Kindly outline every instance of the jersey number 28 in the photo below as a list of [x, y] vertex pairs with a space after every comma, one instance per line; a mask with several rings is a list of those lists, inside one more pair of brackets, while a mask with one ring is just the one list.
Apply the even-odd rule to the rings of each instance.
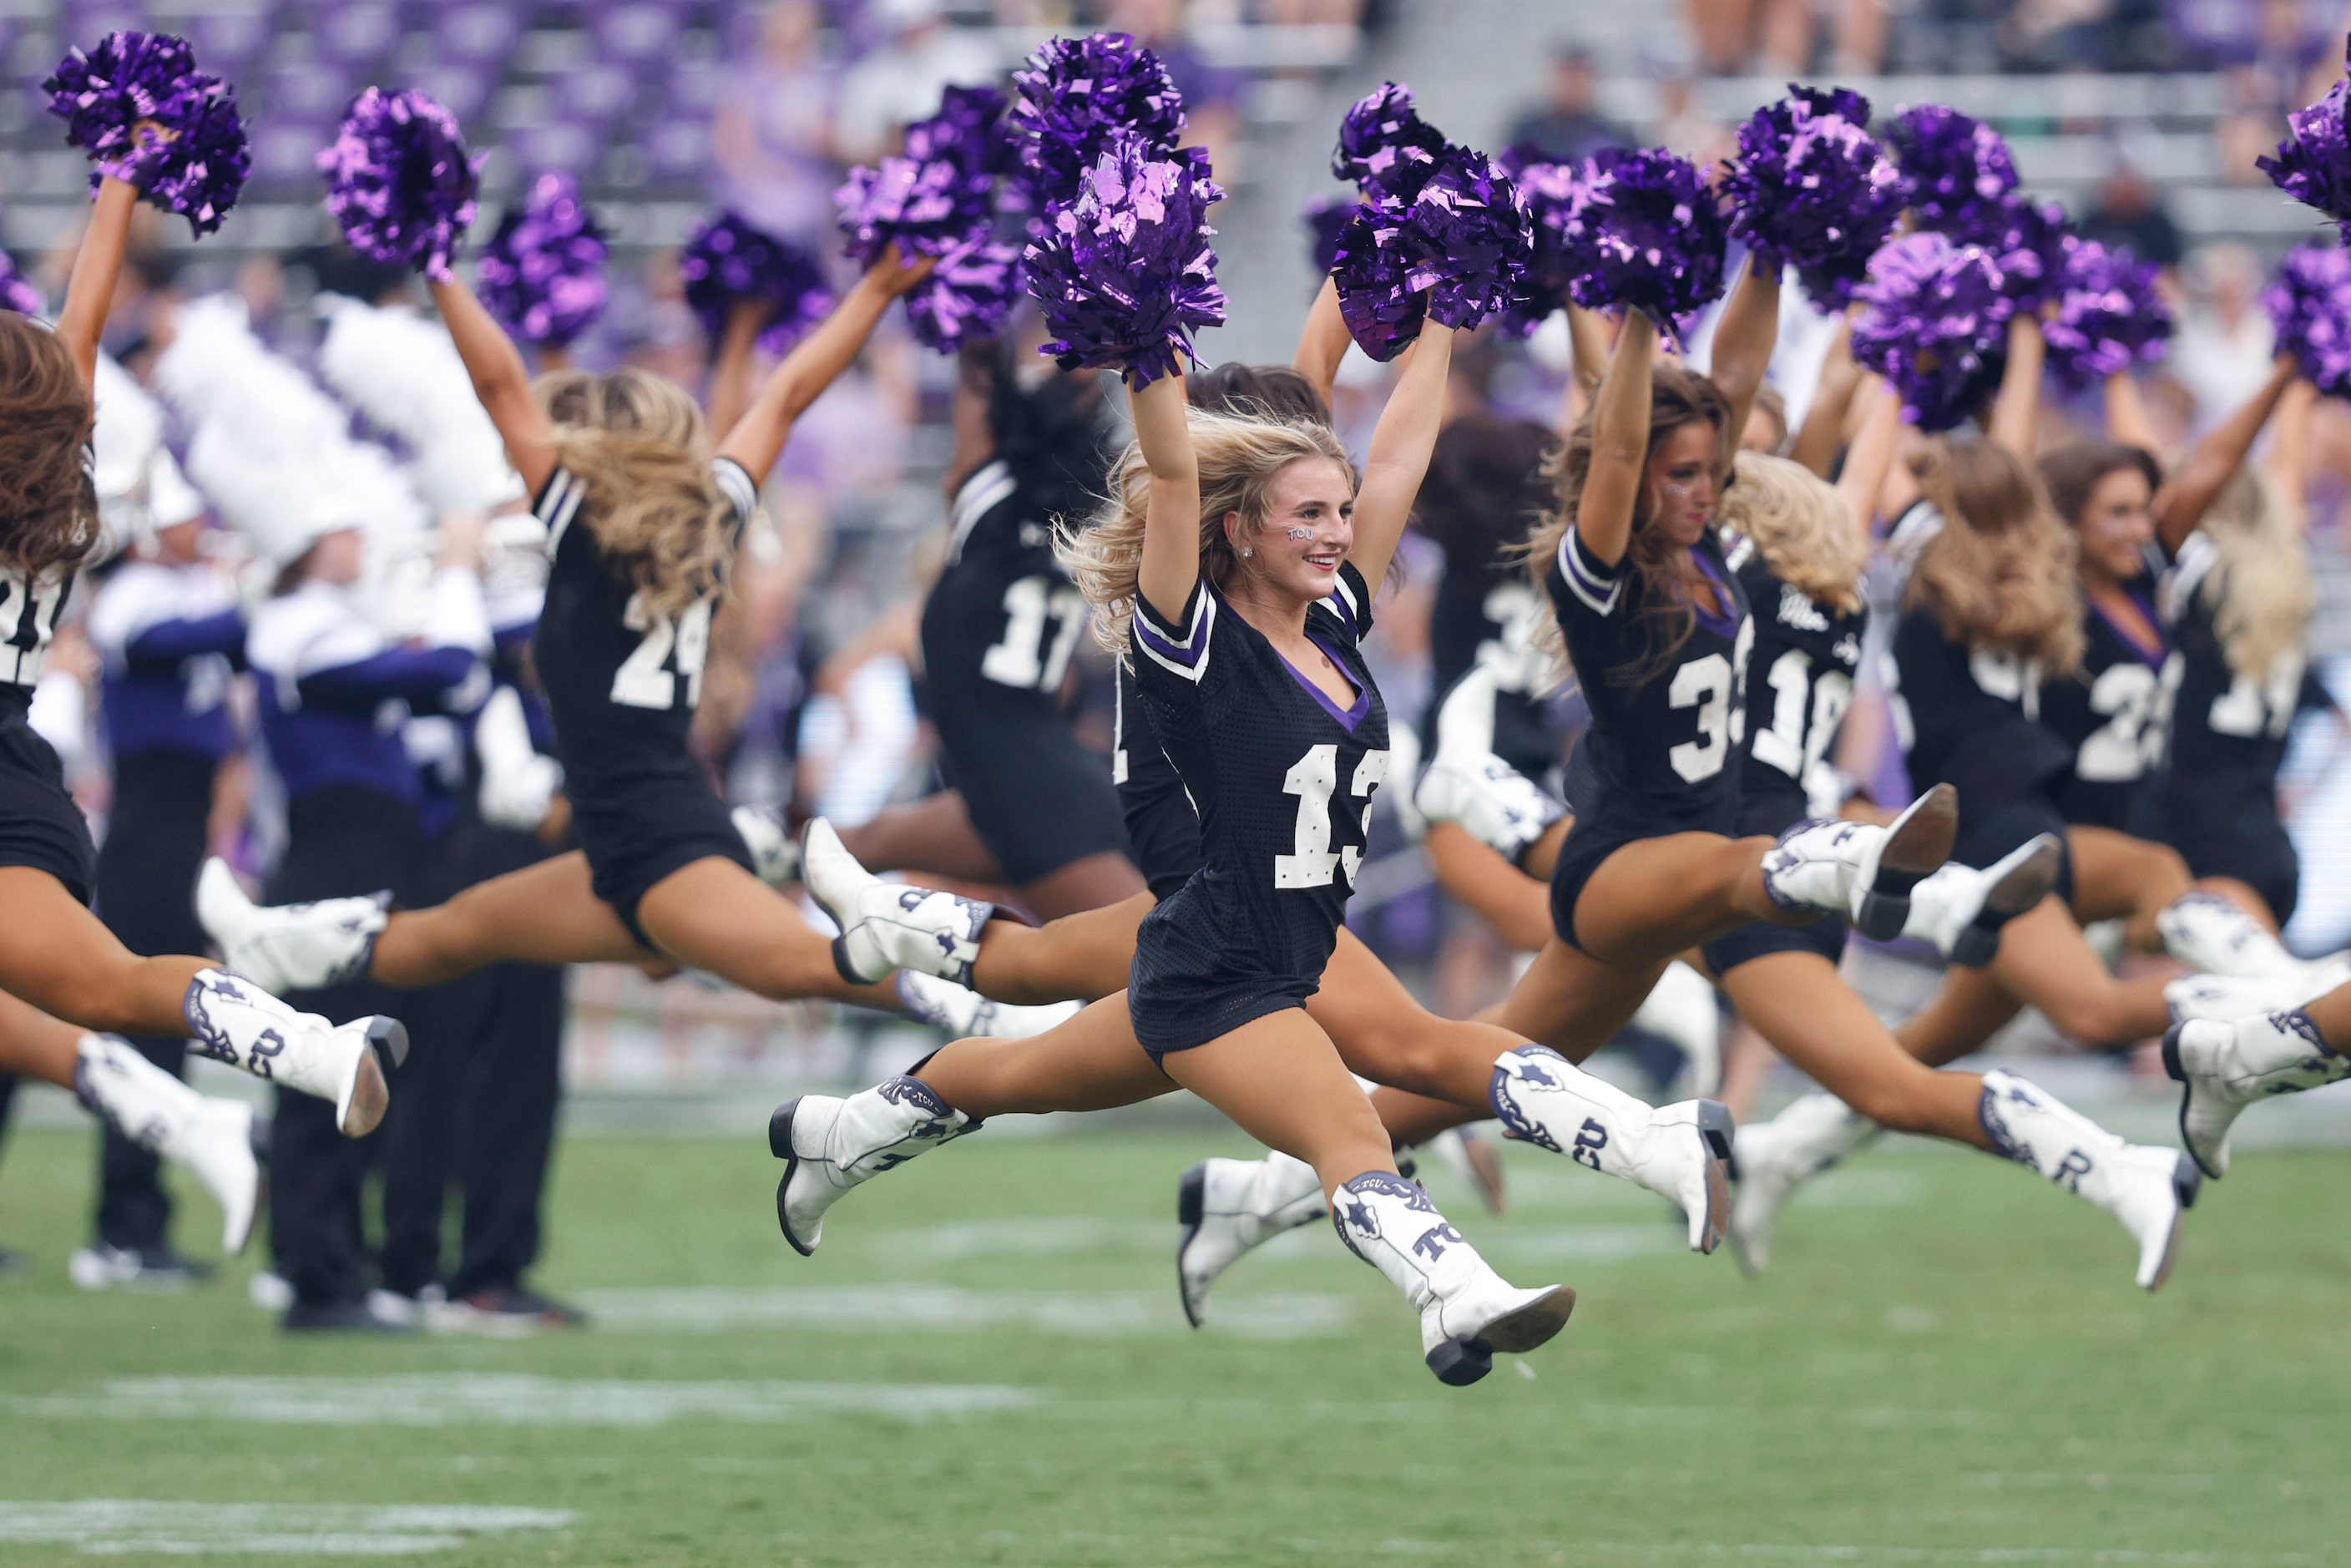
[[[1353, 844], [1332, 852], [1331, 800], [1337, 784], [1337, 745], [1327, 743], [1312, 746], [1289, 770], [1284, 780], [1284, 792], [1299, 797], [1292, 852], [1275, 856], [1275, 886], [1280, 889], [1301, 889], [1329, 885], [1337, 869], [1343, 866], [1349, 886], [1353, 887], [1363, 851]], [[1363, 802], [1360, 820], [1362, 834], [1368, 836], [1371, 795], [1385, 776], [1390, 754], [1386, 749], [1366, 750], [1353, 775], [1349, 792]]]
[[651, 615], [640, 593], [631, 595], [622, 617], [625, 629], [643, 634], [639, 644], [616, 670], [609, 696], [614, 704], [664, 711], [676, 706], [678, 677], [684, 677], [684, 706], [697, 707], [707, 653], [714, 601], [705, 598], [675, 617]]

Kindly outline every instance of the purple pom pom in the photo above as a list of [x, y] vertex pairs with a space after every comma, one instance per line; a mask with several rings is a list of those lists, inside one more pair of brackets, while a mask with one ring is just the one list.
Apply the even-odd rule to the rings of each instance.
[[2003, 274], [2004, 287], [2020, 308], [2035, 309], [2054, 299], [2062, 281], [2071, 234], [2064, 208], [2053, 203], [2035, 203], [2012, 193], [1995, 202], [1978, 204], [1951, 224], [1921, 225], [1939, 228], [1959, 245], [1974, 245], [1990, 254]]
[[1310, 234], [1310, 257], [1318, 277], [1329, 276], [1336, 262], [1340, 237], [1354, 216], [1357, 203], [1350, 199], [1317, 196], [1310, 200], [1301, 217]]
[[1500, 161], [1512, 176], [1529, 209], [1532, 226], [1532, 250], [1518, 297], [1502, 313], [1498, 330], [1519, 339], [1531, 335], [1551, 314], [1568, 306], [1572, 284], [1588, 263], [1582, 239], [1581, 214], [1599, 175], [1590, 160], [1569, 163], [1550, 162], [1530, 148], [1515, 147], [1503, 152]]
[[608, 249], [604, 232], [580, 197], [576, 180], [567, 172], [547, 172], [535, 180], [521, 205], [506, 213], [475, 265], [479, 297], [490, 314], [517, 338], [532, 343], [564, 346], [577, 339], [603, 313], [609, 297], [603, 267]]
[[855, 168], [835, 193], [840, 228], [848, 240], [847, 252], [862, 266], [871, 267], [893, 242], [909, 259], [916, 255], [943, 256], [990, 226], [993, 210], [991, 176], [967, 174], [954, 158], [919, 162], [905, 156], [884, 156], [876, 166]]
[[1635, 151], [1604, 148], [1591, 160], [1594, 179], [1560, 232], [1567, 263], [1573, 270], [1571, 297], [1585, 308], [1638, 308], [1649, 314], [1667, 338], [1723, 293], [1728, 233], [1718, 198], [1691, 162], [1662, 149]]
[[1533, 247], [1529, 214], [1513, 181], [1495, 160], [1468, 149], [1449, 146], [1409, 203], [1364, 203], [1343, 233], [1335, 271], [1342, 312], [1361, 347], [1374, 360], [1387, 361], [1418, 332], [1422, 317], [1458, 329], [1471, 329], [1519, 299]]
[[1211, 183], [1206, 152], [1196, 147], [1164, 152], [1138, 136], [1113, 135], [1081, 182], [1074, 202], [1051, 209], [1042, 234], [1026, 249], [1026, 282], [1057, 340], [1043, 346], [1065, 368], [1114, 366], [1124, 369], [1135, 385], [1180, 371], [1183, 359], [1193, 356], [1191, 332], [1225, 321], [1228, 301], [1217, 280], [1205, 210], [1224, 193]]
[[319, 153], [316, 162], [328, 182], [327, 207], [353, 249], [372, 261], [420, 268], [435, 280], [445, 280], [476, 211], [478, 174], [454, 115], [423, 93], [411, 89], [389, 94], [371, 85], [353, 99], [334, 142]]
[[1008, 115], [1008, 128], [1039, 208], [1050, 202], [1071, 202], [1113, 133], [1133, 136], [1157, 157], [1172, 154], [1185, 122], [1180, 94], [1155, 55], [1126, 34], [1099, 33], [1081, 39], [1052, 38], [1040, 45], [1012, 77], [1016, 98]]
[[950, 162], [968, 177], [987, 177], [1008, 172], [1015, 162], [1014, 151], [1001, 121], [1008, 99], [993, 87], [948, 86], [943, 92], [940, 110], [934, 116], [908, 126], [904, 137], [903, 155], [918, 162]]
[[770, 316], [757, 342], [761, 350], [780, 354], [827, 314], [833, 300], [820, 263], [805, 250], [756, 228], [729, 209], [697, 225], [682, 248], [678, 264], [687, 306], [694, 310], [710, 344], [716, 346], [723, 339], [727, 319], [739, 301], [755, 298], [770, 306]]
[[2288, 252], [2262, 301], [2275, 324], [2279, 350], [2292, 353], [2302, 373], [2327, 395], [2351, 398], [2351, 251], [2321, 245], [2303, 245]]
[[12, 258], [4, 251], [0, 251], [0, 308], [29, 316], [39, 316], [46, 312], [46, 301], [42, 293], [16, 266]]
[[1977, 412], [1994, 389], [2003, 360], [2006, 325], [2016, 308], [1995, 261], [1980, 247], [1956, 246], [1941, 233], [1921, 232], [1891, 241], [1871, 260], [1867, 279], [1855, 292], [1864, 309], [1852, 327], [1852, 350], [1855, 361], [1884, 375], [1902, 398], [1905, 416], [1928, 432], [1951, 428]]
[[2018, 185], [2018, 176], [2009, 149], [1998, 132], [1971, 117], [1942, 105], [1923, 105], [1902, 111], [1890, 135], [1898, 157], [1907, 204], [1916, 212], [1921, 227], [1950, 229], [1966, 222], [1980, 204], [1997, 204]]
[[216, 77], [196, 68], [187, 42], [172, 35], [123, 31], [107, 35], [93, 50], [73, 49], [43, 84], [52, 113], [67, 121], [68, 143], [87, 150], [96, 164], [91, 190], [107, 175], [139, 185], [149, 203], [187, 217], [194, 235], [214, 232], [233, 207], [250, 170], [246, 139], [233, 92]]
[[2111, 250], [2097, 242], [2074, 238], [2068, 244], [2056, 293], [2058, 309], [2043, 327], [2050, 363], [2063, 380], [2077, 390], [2127, 370], [2135, 362], [2156, 362], [2174, 328], [2170, 312], [2156, 288], [2157, 267], [2136, 260], [2126, 249]]
[[1388, 205], [1365, 203], [1358, 204], [1337, 243], [1332, 271], [1342, 315], [1355, 343], [1375, 361], [1389, 361], [1419, 334], [1427, 318], [1428, 295], [1410, 286], [1410, 274], [1418, 258], [1405, 242], [1403, 216]]
[[1731, 233], [1756, 254], [1759, 267], [1797, 267], [1814, 304], [1824, 310], [1839, 309], [1865, 274], [1869, 258], [1892, 231], [1905, 204], [1901, 174], [1865, 129], [1870, 110], [1867, 99], [1847, 90], [1821, 91], [1792, 86], [1789, 98], [1758, 110], [1739, 131], [1739, 154], [1729, 164], [1724, 188], [1732, 206]]
[[[2336, 82], [2318, 101], [2288, 116], [2288, 132], [2273, 157], [2259, 157], [2255, 163], [2284, 193], [2334, 219], [2351, 235], [2351, 137], [2346, 137], [2346, 99], [2351, 99], [2351, 79]], [[2346, 58], [2351, 58], [2351, 44], [2346, 44]]]
[[1344, 114], [1332, 163], [1333, 176], [1356, 183], [1366, 200], [1409, 201], [1432, 173], [1447, 145], [1444, 136], [1418, 117], [1409, 88], [1390, 81], [1357, 101]]
[[1019, 249], [994, 240], [980, 235], [942, 255], [930, 276], [906, 296], [907, 313], [914, 334], [925, 346], [942, 352], [953, 352], [967, 340], [987, 340], [999, 335], [1019, 287]]

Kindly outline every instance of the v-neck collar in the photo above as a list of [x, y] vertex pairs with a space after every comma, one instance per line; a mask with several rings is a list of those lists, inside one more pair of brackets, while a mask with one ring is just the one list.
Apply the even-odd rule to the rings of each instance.
[[1369, 710], [1371, 691], [1368, 682], [1357, 682], [1333, 650], [1310, 630], [1306, 637], [1332, 659], [1332, 663], [1356, 693], [1352, 707], [1343, 710], [1320, 685], [1297, 668], [1280, 649], [1268, 643], [1292, 678], [1336, 720], [1353, 735]]
[[2156, 636], [2152, 648], [2142, 643], [2128, 626], [2112, 615], [2095, 599], [2088, 600], [2089, 608], [2106, 624], [2125, 648], [2142, 663], [2151, 667], [2160, 666], [2168, 653], [2168, 643], [2164, 633], [2161, 620], [2152, 601], [2134, 582], [2118, 585], [2122, 594], [2139, 609]]

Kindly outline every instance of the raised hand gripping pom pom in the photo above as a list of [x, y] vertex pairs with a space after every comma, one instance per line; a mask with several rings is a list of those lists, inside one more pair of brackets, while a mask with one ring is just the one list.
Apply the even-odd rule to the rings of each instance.
[[2126, 249], [2111, 250], [2097, 242], [2075, 238], [2068, 244], [2056, 295], [2057, 311], [2043, 326], [2050, 364], [2066, 383], [2079, 389], [2126, 371], [2134, 363], [2158, 361], [2174, 327], [2171, 313], [2156, 288], [2157, 267], [2136, 260]]
[[1755, 253], [1759, 267], [1796, 267], [1816, 308], [1840, 309], [1866, 273], [1868, 259], [1890, 235], [1905, 204], [1901, 175], [1866, 129], [1871, 108], [1865, 99], [1849, 90], [1813, 90], [1792, 85], [1788, 98], [1758, 110], [1739, 131], [1739, 155], [1729, 162], [1724, 187], [1732, 209], [1730, 232]]
[[2301, 245], [2287, 253], [2262, 300], [2275, 325], [2278, 350], [2292, 353], [2302, 374], [2329, 396], [2351, 397], [2351, 251], [2321, 245]]
[[1389, 81], [1351, 106], [1343, 117], [1331, 166], [1334, 177], [1355, 183], [1366, 201], [1409, 201], [1433, 172], [1447, 144], [1443, 135], [1418, 117], [1410, 88]]
[[[2288, 133], [2274, 155], [2257, 158], [2256, 164], [2282, 191], [2336, 221], [2351, 238], [2351, 137], [2346, 137], [2346, 100], [2351, 100], [2351, 79], [2336, 82], [2319, 100], [2288, 116]], [[2346, 59], [2351, 59], [2351, 42], [2346, 42]]]
[[1851, 329], [1855, 361], [1884, 375], [1901, 398], [1905, 417], [1928, 432], [1952, 428], [1977, 412], [1996, 384], [2004, 355], [2005, 328], [2015, 308], [1996, 263], [1980, 247], [1956, 246], [1941, 233], [1924, 232], [1892, 240], [1875, 256], [1855, 298], [1865, 308]]
[[1374, 360], [1388, 361], [1418, 333], [1423, 318], [1457, 329], [1471, 329], [1520, 299], [1534, 247], [1527, 208], [1508, 173], [1493, 160], [1466, 148], [1449, 147], [1409, 203], [1363, 203], [1341, 236], [1334, 270], [1342, 313], [1360, 347]]
[[739, 301], [757, 300], [768, 306], [769, 316], [757, 341], [761, 350], [778, 355], [825, 317], [833, 300], [820, 264], [804, 249], [754, 227], [730, 208], [703, 222], [690, 234], [680, 253], [679, 267], [686, 304], [695, 313], [713, 348], [723, 339], [728, 317]]
[[999, 335], [1019, 287], [1020, 249], [982, 235], [977, 236], [940, 256], [932, 273], [906, 295], [905, 301], [909, 323], [917, 340], [939, 352], [955, 352], [965, 341], [987, 340]]
[[1889, 137], [1896, 151], [1907, 204], [1916, 212], [1921, 227], [1948, 228], [1968, 220], [1981, 204], [1996, 204], [2017, 187], [2018, 174], [2007, 145], [1998, 132], [1970, 116], [1941, 105], [1923, 105], [1903, 110]]
[[421, 269], [435, 280], [446, 280], [476, 210], [478, 174], [454, 115], [414, 89], [390, 93], [371, 85], [353, 99], [334, 141], [318, 154], [316, 163], [328, 181], [327, 208], [355, 251], [373, 261]]
[[1121, 367], [1137, 386], [1180, 371], [1195, 329], [1224, 322], [1228, 300], [1217, 282], [1206, 209], [1223, 195], [1210, 180], [1206, 152], [1196, 147], [1163, 153], [1139, 137], [1113, 135], [1081, 182], [1074, 202], [1056, 206], [1026, 253], [1026, 281], [1056, 339], [1042, 348], [1065, 368]]
[[90, 187], [110, 175], [138, 186], [150, 203], [186, 217], [196, 236], [215, 231], [238, 197], [251, 165], [234, 93], [218, 78], [196, 68], [187, 42], [172, 35], [121, 31], [107, 35], [92, 50], [72, 50], [43, 84], [50, 111], [67, 122], [68, 142], [88, 152], [96, 165]]
[[1127, 34], [1098, 33], [1081, 39], [1051, 38], [1040, 46], [1012, 78], [1016, 96], [1007, 125], [1038, 204], [1073, 202], [1082, 179], [1113, 133], [1135, 138], [1157, 157], [1171, 155], [1185, 123], [1181, 97], [1158, 57]]
[[1637, 308], [1646, 311], [1668, 338], [1677, 337], [1682, 324], [1722, 295], [1728, 234], [1718, 199], [1691, 162], [1662, 149], [1630, 151], [1607, 148], [1592, 159], [1595, 177], [1561, 234], [1569, 263], [1575, 270], [1570, 296], [1586, 308]]
[[522, 204], [506, 213], [476, 263], [476, 283], [483, 305], [511, 333], [525, 341], [559, 347], [571, 343], [602, 314], [609, 297], [603, 267], [608, 249], [604, 232], [580, 199], [576, 179], [562, 172], [547, 172], [534, 181]]

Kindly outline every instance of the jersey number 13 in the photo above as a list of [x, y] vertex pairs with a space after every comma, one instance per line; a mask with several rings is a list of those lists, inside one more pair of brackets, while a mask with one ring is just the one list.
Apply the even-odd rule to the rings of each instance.
[[[1312, 746], [1289, 770], [1284, 780], [1284, 793], [1299, 797], [1292, 852], [1274, 857], [1275, 886], [1280, 890], [1327, 886], [1343, 865], [1349, 886], [1353, 887], [1364, 852], [1353, 844], [1332, 852], [1331, 800], [1337, 785], [1337, 745], [1327, 743]], [[1366, 750], [1354, 772], [1349, 793], [1363, 802], [1359, 821], [1363, 835], [1368, 836], [1371, 795], [1385, 776], [1390, 754], [1386, 749]]]

